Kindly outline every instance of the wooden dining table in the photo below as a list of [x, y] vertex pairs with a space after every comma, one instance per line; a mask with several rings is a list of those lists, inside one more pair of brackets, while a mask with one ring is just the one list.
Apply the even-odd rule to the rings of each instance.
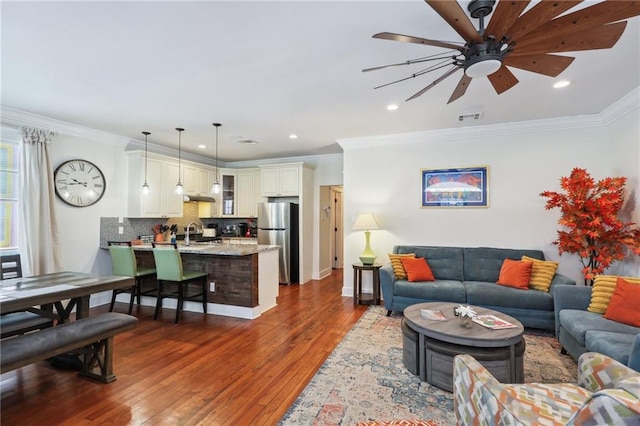
[[[134, 286], [134, 278], [125, 276], [101, 275], [86, 273], [66, 271], [34, 276], [0, 280], [0, 313], [6, 313], [25, 310], [34, 311], [62, 322], [68, 321], [71, 312], [75, 307], [77, 319], [89, 316], [89, 302], [91, 294]], [[61, 302], [65, 300], [70, 301], [66, 306]], [[54, 306], [57, 312], [53, 311]]]

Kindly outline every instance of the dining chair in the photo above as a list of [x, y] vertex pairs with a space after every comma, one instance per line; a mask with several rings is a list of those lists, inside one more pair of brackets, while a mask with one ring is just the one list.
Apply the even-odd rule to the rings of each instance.
[[22, 277], [22, 271], [20, 255], [18, 254], [14, 254], [12, 255], [6, 255], [0, 256], [0, 279], [18, 278]]
[[[0, 339], [19, 335], [53, 326], [53, 319], [28, 311], [16, 311], [18, 312], [3, 313], [0, 317]], [[22, 272], [21, 259], [19, 254], [14, 254], [0, 256], [0, 280], [23, 277]]]
[[[157, 245], [153, 243], [153, 253], [156, 266], [158, 283], [157, 302], [154, 317], [155, 321], [162, 306], [162, 300], [165, 298], [172, 298], [177, 299], [177, 305], [174, 323], [178, 324], [183, 305], [184, 300], [193, 301], [201, 301], [203, 306], [203, 312], [207, 314], [207, 272], [197, 271], [187, 271], [183, 270], [183, 265], [180, 253], [177, 249], [177, 244], [165, 245]], [[189, 284], [200, 284], [202, 288], [193, 291], [189, 294]], [[178, 288], [174, 291], [170, 291], [166, 289], [166, 284], [173, 284]]]
[[123, 242], [109, 241], [108, 246], [112, 261], [113, 275], [135, 277], [135, 282], [133, 287], [113, 290], [109, 312], [113, 311], [117, 295], [123, 293], [130, 293], [131, 295], [129, 302], [128, 315], [132, 314], [134, 298], [138, 299], [136, 304], [140, 305], [142, 295], [156, 295], [156, 288], [143, 291], [142, 284], [143, 279], [156, 274], [156, 268], [144, 268], [138, 267], [134, 251], [130, 242]]

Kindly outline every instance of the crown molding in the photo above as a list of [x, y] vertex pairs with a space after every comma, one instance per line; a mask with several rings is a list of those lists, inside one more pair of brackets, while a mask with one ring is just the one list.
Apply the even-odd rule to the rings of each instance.
[[609, 125], [621, 118], [634, 111], [640, 109], [640, 87], [637, 87], [629, 93], [616, 102], [605, 109], [601, 114], [603, 120], [605, 125]]
[[604, 127], [640, 108], [640, 88], [636, 88], [605, 109], [599, 114], [594, 114], [507, 123], [474, 126], [407, 133], [343, 139], [337, 141], [343, 149], [362, 148], [385, 145], [392, 143], [414, 143], [418, 141], [427, 141], [432, 142], [457, 140], [475, 138], [482, 136], [496, 136], [513, 135], [534, 132], [554, 131]]
[[335, 154], [323, 154], [306, 156], [290, 157], [284, 157], [265, 159], [228, 162], [227, 167], [244, 168], [255, 167], [274, 164], [291, 163], [295, 163], [297, 162], [310, 164], [316, 166], [320, 164], [328, 162], [341, 161], [343, 160], [343, 153], [337, 153]]
[[81, 126], [39, 115], [3, 106], [0, 108], [1, 114], [0, 122], [4, 125], [16, 127], [26, 127], [39, 128], [86, 139], [96, 140], [103, 143], [119, 145], [127, 145], [129, 138], [114, 134], [94, 129]]
[[391, 143], [414, 143], [418, 141], [438, 142], [443, 141], [453, 141], [467, 139], [472, 139], [485, 136], [505, 136], [536, 132], [553, 131], [602, 127], [604, 122], [599, 114], [555, 118], [517, 122], [474, 126], [407, 133], [345, 139], [337, 140], [343, 149], [359, 148], [385, 145]]
[[[162, 145], [156, 144], [152, 142], [148, 142], [148, 151], [157, 154], [173, 158], [178, 158], [178, 151], [179, 150]], [[182, 150], [181, 155], [182, 160], [194, 162], [208, 165], [215, 166], [215, 158], [208, 157], [190, 153]], [[144, 151], [145, 147], [145, 142], [137, 139], [127, 139], [128, 142], [124, 151]], [[228, 164], [218, 160], [218, 167], [227, 167]]]

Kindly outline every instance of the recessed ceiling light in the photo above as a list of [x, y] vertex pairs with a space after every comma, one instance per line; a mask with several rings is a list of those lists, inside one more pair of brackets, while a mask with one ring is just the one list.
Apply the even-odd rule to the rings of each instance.
[[199, 147], [198, 148], [202, 149], [206, 149], [207, 148], [206, 145], [201, 144], [197, 146]]
[[290, 134], [289, 137], [291, 139], [297, 139], [298, 137], [298, 135], [296, 134]]
[[390, 111], [393, 111], [398, 109], [400, 107], [396, 104], [391, 104], [387, 105], [386, 109]]
[[561, 80], [553, 84], [553, 87], [557, 89], [569, 86], [571, 84], [570, 81], [566, 80]]

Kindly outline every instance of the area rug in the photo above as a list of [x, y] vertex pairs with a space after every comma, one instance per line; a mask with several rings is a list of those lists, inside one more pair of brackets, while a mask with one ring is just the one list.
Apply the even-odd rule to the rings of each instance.
[[[428, 420], [434, 425], [455, 425], [452, 394], [423, 382], [404, 367], [402, 359], [401, 313], [387, 317], [384, 307], [371, 306], [331, 354], [298, 398], [281, 419], [278, 425], [353, 425], [365, 421], [387, 421], [397, 419], [417, 419]], [[554, 383], [559, 382], [575, 382], [577, 375], [576, 363], [567, 355], [561, 355], [559, 344], [553, 337], [536, 334], [525, 333], [526, 347], [524, 361], [526, 382]]]

